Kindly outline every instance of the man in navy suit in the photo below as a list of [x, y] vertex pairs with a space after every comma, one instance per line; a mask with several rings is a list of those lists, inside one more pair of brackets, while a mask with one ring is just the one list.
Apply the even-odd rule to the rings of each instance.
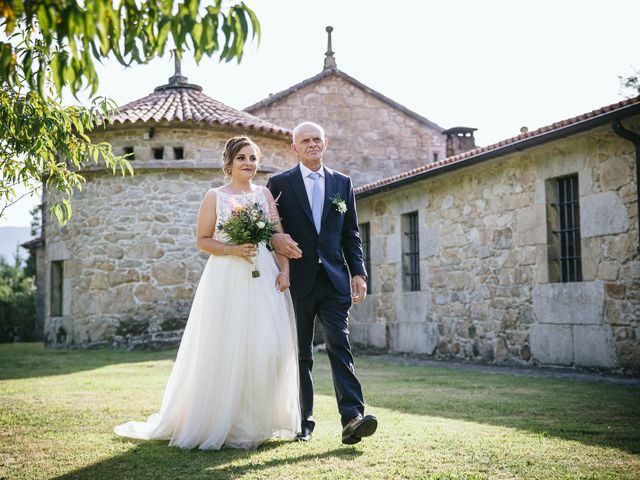
[[274, 234], [272, 244], [277, 252], [290, 258], [291, 291], [296, 317], [299, 349], [300, 395], [302, 422], [299, 440], [309, 441], [315, 424], [313, 417], [313, 384], [312, 379], [314, 322], [317, 317], [323, 329], [327, 351], [331, 366], [335, 391], [343, 428], [342, 443], [355, 445], [363, 437], [372, 435], [377, 430], [377, 419], [372, 415], [364, 415], [364, 403], [361, 386], [355, 375], [354, 366], [348, 335], [348, 312], [352, 304], [359, 304], [365, 299], [367, 273], [364, 266], [355, 205], [355, 198], [350, 177], [323, 166], [323, 154], [328, 144], [321, 126], [306, 121], [294, 128], [292, 148], [300, 163], [291, 169], [271, 177], [267, 185], [278, 203], [278, 208], [285, 234]]

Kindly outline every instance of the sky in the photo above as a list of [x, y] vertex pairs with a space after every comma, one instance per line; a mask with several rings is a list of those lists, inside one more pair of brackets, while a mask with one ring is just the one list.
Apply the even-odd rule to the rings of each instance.
[[[366, 85], [443, 127], [466, 126], [477, 128], [476, 144], [487, 145], [518, 134], [523, 125], [530, 130], [622, 100], [618, 76], [630, 75], [640, 67], [640, 2], [636, 0], [536, 0], [458, 0], [449, 2], [430, 0], [244, 0], [256, 13], [262, 25], [262, 41], [249, 44], [241, 63], [220, 63], [215, 59], [204, 58], [197, 66], [186, 51], [182, 71], [189, 81], [202, 86], [206, 94], [230, 106], [241, 109], [319, 73], [322, 69], [327, 44], [326, 25], [333, 26], [332, 44], [338, 68]], [[173, 75], [173, 60], [168, 55], [147, 65], [125, 68], [111, 60], [98, 68], [101, 83], [98, 94], [108, 96], [121, 105], [147, 95]], [[38, 198], [27, 198], [9, 209], [0, 220], [0, 225], [29, 225], [29, 208], [38, 202]]]

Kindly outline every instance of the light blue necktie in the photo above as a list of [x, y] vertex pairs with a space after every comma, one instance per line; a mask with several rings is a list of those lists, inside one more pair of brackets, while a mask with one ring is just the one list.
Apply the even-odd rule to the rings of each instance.
[[311, 205], [313, 218], [317, 233], [320, 232], [322, 212], [323, 200], [319, 183], [320, 175], [317, 171], [312, 173], [307, 176], [313, 180], [312, 199]]

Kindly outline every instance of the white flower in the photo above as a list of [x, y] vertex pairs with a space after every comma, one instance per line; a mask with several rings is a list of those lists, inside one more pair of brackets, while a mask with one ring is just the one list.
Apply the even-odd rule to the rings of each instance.
[[266, 224], [264, 223], [266, 222], [260, 221], [256, 224], [259, 229], [260, 229], [264, 228]]
[[337, 212], [341, 214], [342, 214], [346, 213], [347, 209], [346, 201], [342, 199], [338, 193], [336, 193], [332, 198], [332, 203], [335, 207]]

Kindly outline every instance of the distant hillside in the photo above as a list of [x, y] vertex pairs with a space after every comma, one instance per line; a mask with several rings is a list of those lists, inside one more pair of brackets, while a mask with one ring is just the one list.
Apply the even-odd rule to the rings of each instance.
[[[29, 227], [0, 227], [0, 256], [4, 257], [5, 260], [13, 265], [16, 249], [19, 244], [23, 243], [32, 238]], [[20, 252], [21, 257], [26, 258], [28, 254], [28, 251], [21, 247]]]

